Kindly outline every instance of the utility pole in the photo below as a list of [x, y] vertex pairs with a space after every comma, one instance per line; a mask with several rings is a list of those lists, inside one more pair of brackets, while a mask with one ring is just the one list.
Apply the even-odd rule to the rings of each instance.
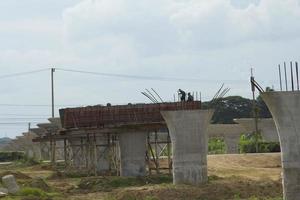
[[52, 117], [53, 119], [55, 114], [54, 111], [55, 113], [54, 104], [54, 76], [55, 68], [51, 68], [51, 90], [52, 104]]
[[[51, 95], [52, 105], [51, 103], [52, 111], [52, 117], [53, 119], [55, 115], [54, 102], [54, 76], [55, 68], [51, 68]], [[53, 134], [51, 131], [50, 136], [50, 143], [51, 159], [51, 164], [54, 165], [55, 165], [55, 155], [56, 147], [56, 143], [55, 138], [53, 141]]]

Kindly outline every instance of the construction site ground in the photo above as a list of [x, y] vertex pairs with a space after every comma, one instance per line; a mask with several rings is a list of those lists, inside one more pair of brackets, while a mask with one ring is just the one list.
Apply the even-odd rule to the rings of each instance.
[[[251, 154], [229, 155], [212, 155], [208, 156], [208, 162], [209, 182], [200, 186], [179, 185], [175, 186], [172, 183], [172, 175], [154, 175], [149, 177], [141, 178], [101, 177], [76, 177], [76, 174], [65, 176], [62, 172], [58, 172], [52, 168], [49, 164], [45, 164], [30, 166], [19, 166], [14, 164], [6, 165], [0, 165], [0, 175], [14, 174], [19, 184], [25, 189], [19, 194], [15, 196], [10, 196], [2, 199], [28, 199], [26, 200], [39, 199], [90, 200], [230, 200], [238, 200], [242, 199], [253, 200], [282, 200], [281, 168], [280, 159], [280, 154]], [[40, 183], [35, 181], [40, 179]]]

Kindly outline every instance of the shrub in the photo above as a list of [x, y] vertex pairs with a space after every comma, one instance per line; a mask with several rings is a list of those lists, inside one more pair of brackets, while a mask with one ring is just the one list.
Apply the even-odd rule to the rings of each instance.
[[212, 138], [210, 139], [209, 140], [208, 148], [209, 150], [209, 154], [224, 154], [226, 151], [226, 146], [224, 140], [225, 139], [216, 138]]
[[0, 162], [9, 162], [14, 161], [21, 160], [25, 158], [25, 153], [21, 151], [1, 151], [0, 154]]
[[22, 188], [18, 194], [18, 196], [31, 196], [44, 198], [48, 196], [47, 193], [42, 190], [37, 188], [25, 187], [26, 188]]
[[280, 146], [279, 142], [266, 142], [262, 140], [260, 136], [259, 136], [257, 140], [256, 140], [255, 136], [242, 134], [240, 138], [239, 145], [239, 149], [240, 153], [265, 153], [276, 152], [280, 152]]

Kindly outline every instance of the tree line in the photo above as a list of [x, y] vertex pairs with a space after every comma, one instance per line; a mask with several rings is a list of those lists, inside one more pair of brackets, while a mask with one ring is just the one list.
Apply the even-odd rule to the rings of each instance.
[[[234, 123], [233, 119], [240, 118], [252, 118], [253, 116], [254, 109], [253, 108], [253, 100], [251, 99], [244, 98], [240, 96], [228, 96], [228, 97], [217, 99], [213, 101], [209, 101], [205, 102], [202, 103], [202, 108], [205, 109], [214, 109], [215, 111], [214, 115], [212, 119], [212, 123], [217, 124], [232, 124]], [[272, 117], [268, 109], [261, 96], [258, 96], [255, 101], [256, 107], [255, 111], [257, 112], [257, 116], [260, 118], [270, 118]], [[271, 89], [267, 87], [266, 91], [271, 91]]]

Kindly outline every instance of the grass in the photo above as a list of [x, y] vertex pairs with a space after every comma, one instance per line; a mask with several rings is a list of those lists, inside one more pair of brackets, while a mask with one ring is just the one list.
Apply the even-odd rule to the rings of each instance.
[[18, 193], [14, 195], [10, 195], [6, 197], [0, 199], [7, 200], [46, 200], [55, 199], [55, 198], [60, 196], [59, 194], [55, 193], [47, 193], [41, 189], [28, 187], [23, 187]]
[[209, 154], [225, 154], [226, 152], [226, 145], [224, 141], [224, 139], [218, 138], [211, 138], [209, 139], [208, 148]]

